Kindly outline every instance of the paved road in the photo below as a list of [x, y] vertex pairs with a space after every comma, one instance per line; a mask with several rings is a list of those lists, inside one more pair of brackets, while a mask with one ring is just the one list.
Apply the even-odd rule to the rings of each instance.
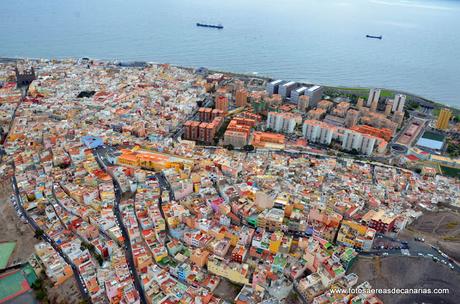
[[[54, 199], [62, 209], [74, 216], [79, 218], [83, 220], [81, 216], [77, 214], [70, 209], [69, 209], [65, 206], [62, 203], [56, 196], [54, 187], [58, 187], [57, 186], [55, 183], [52, 188], [52, 194]], [[105, 240], [111, 240], [113, 239], [109, 236], [107, 234], [103, 229], [98, 226], [98, 229], [101, 234], [107, 239]], [[77, 204], [74, 199], [69, 196], [69, 198], [70, 198]], [[115, 239], [115, 244], [117, 244]]]
[[[362, 160], [358, 160], [350, 158], [327, 155], [313, 152], [292, 150], [269, 150], [268, 148], [266, 152], [281, 153], [292, 155], [311, 155], [316, 157], [325, 158], [348, 159], [357, 163], [370, 165], [371, 167], [373, 182], [377, 182], [375, 174], [375, 167], [378, 166], [389, 168], [393, 168], [400, 171], [409, 172], [413, 172], [411, 171], [400, 167], [383, 164], [372, 161]], [[444, 257], [442, 257], [440, 253], [426, 244], [409, 240], [408, 242], [410, 255], [419, 257], [423, 257], [432, 259], [434, 257], [438, 258], [441, 264], [444, 259], [446, 262], [445, 264], [447, 268], [450, 263], [453, 265], [454, 270], [460, 271], [460, 267], [455, 263], [450, 262]], [[389, 255], [404, 256], [403, 252], [399, 249], [375, 249], [370, 252], [360, 252], [361, 255], [371, 256], [374, 255]], [[174, 197], [169, 184], [163, 174], [158, 174], [156, 175], [162, 189], [170, 190], [171, 199], [174, 199]], [[295, 237], [308, 237], [309, 235], [304, 232], [300, 232], [286, 231], [286, 234]], [[211, 146], [207, 146], [203, 148], [213, 150], [221, 147]], [[240, 218], [242, 224], [251, 227], [251, 226], [244, 222], [244, 218]], [[399, 242], [399, 248], [405, 247]], [[220, 193], [218, 187], [216, 188], [219, 194]], [[163, 212], [162, 215], [164, 217]]]
[[[50, 238], [49, 235], [44, 232], [42, 239], [51, 245], [58, 254], [63, 258], [65, 262], [71, 266], [75, 278], [79, 289], [83, 297], [83, 299], [92, 304], [91, 298], [86, 291], [86, 286], [78, 269], [75, 265], [62, 251], [52, 238]], [[15, 175], [12, 176], [12, 182], [16, 198], [15, 204], [15, 208], [21, 212], [22, 216], [24, 216], [32, 227], [34, 231], [42, 230], [38, 225], [28, 214], [24, 208], [19, 194], [19, 190], [17, 186], [17, 181]]]
[[115, 177], [107, 170], [107, 166], [101, 158], [99, 149], [94, 149], [94, 153], [99, 166], [111, 175], [113, 181], [115, 193], [114, 213], [118, 221], [118, 224], [122, 233], [124, 240], [125, 253], [130, 271], [133, 277], [135, 287], [139, 294], [141, 304], [147, 304], [147, 302], [141, 282], [136, 269], [133, 257], [131, 244], [130, 242], [129, 235], [123, 222], [122, 215], [121, 216], [119, 205], [121, 201], [122, 195], [121, 187]]
[[[411, 239], [401, 240], [389, 237], [381, 234], [377, 234], [373, 246], [374, 246], [372, 250], [368, 252], [360, 252], [361, 255], [368, 256], [404, 256], [402, 248], [407, 248], [407, 252], [412, 256], [431, 259], [437, 263], [443, 264], [447, 267], [451, 268], [451, 264], [454, 271], [460, 272], [460, 266], [452, 260], [449, 260], [449, 256], [443, 256], [441, 252], [435, 247], [424, 242], [416, 241]], [[382, 249], [382, 245], [388, 247]], [[403, 243], [407, 241], [407, 245]], [[401, 247], [399, 249], [394, 247]], [[393, 247], [393, 249], [389, 248]]]

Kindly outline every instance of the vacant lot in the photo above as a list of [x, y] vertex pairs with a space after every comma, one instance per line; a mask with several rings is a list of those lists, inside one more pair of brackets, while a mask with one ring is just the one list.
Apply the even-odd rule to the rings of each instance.
[[56, 304], [77, 304], [81, 302], [81, 295], [79, 290], [77, 286], [77, 283], [74, 277], [71, 277], [62, 284], [58, 286], [51, 286], [47, 285], [47, 291], [49, 303]]
[[34, 237], [34, 233], [31, 227], [27, 224], [25, 224], [21, 221], [9, 200], [11, 193], [11, 187], [2, 188], [0, 199], [0, 242], [16, 242], [16, 246], [9, 260], [8, 266], [15, 262], [26, 261], [34, 251], [34, 246], [38, 241]]
[[360, 278], [359, 282], [368, 281], [375, 288], [448, 288], [451, 293], [444, 295], [378, 295], [381, 300], [387, 304], [432, 303], [457, 304], [460, 297], [459, 287], [460, 285], [460, 273], [451, 270], [442, 264], [435, 263], [429, 259], [416, 257], [388, 257], [384, 258], [378, 257], [371, 258], [367, 257], [360, 257], [353, 266], [350, 272], [356, 273]]
[[241, 290], [242, 286], [237, 285], [223, 278], [221, 278], [221, 280], [214, 292], [217, 296], [231, 303], [232, 303]]

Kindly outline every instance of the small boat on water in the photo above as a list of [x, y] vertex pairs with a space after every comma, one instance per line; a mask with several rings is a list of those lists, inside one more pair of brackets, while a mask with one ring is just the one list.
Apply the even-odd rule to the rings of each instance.
[[220, 24], [216, 25], [208, 24], [200, 23], [196, 23], [196, 26], [201, 27], [206, 27], [210, 28], [223, 29], [224, 27]]
[[366, 34], [366, 38], [379, 39], [380, 40], [384, 37], [380, 35], [381, 36], [367, 35]]

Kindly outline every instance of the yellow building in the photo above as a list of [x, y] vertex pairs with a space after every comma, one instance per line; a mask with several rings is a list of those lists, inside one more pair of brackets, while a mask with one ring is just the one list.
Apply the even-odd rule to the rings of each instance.
[[152, 249], [152, 253], [156, 262], [158, 263], [162, 261], [162, 259], [167, 257], [168, 255], [167, 251], [164, 247], [160, 246], [161, 247], [154, 248]]
[[276, 254], [279, 250], [283, 236], [283, 233], [280, 231], [276, 231], [271, 235], [269, 245], [269, 250], [272, 254]]
[[118, 157], [118, 164], [122, 165], [135, 166], [135, 167], [139, 166], [139, 161], [135, 154], [126, 154], [124, 153]]
[[452, 112], [448, 109], [446, 108], [444, 108], [440, 111], [438, 119], [436, 123], [436, 128], [439, 129], [443, 130], [447, 129], [449, 125], [449, 121], [452, 116]]
[[358, 248], [367, 251], [371, 249], [372, 245], [376, 232], [374, 229], [368, 227], [352, 221], [344, 220], [341, 224], [337, 237], [337, 242], [356, 248]]
[[219, 258], [218, 257], [208, 258], [207, 265], [208, 271], [219, 276], [224, 277], [233, 282], [239, 284], [249, 284], [249, 278], [248, 280], [249, 272], [249, 265], [247, 264], [231, 263], [227, 263]]

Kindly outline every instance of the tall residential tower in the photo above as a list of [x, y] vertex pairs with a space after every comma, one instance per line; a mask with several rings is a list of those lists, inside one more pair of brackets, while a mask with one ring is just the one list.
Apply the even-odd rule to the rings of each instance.
[[449, 109], [445, 108], [442, 108], [440, 112], [436, 124], [436, 128], [439, 129], [444, 130], [448, 128], [450, 117], [451, 119], [452, 113]]

